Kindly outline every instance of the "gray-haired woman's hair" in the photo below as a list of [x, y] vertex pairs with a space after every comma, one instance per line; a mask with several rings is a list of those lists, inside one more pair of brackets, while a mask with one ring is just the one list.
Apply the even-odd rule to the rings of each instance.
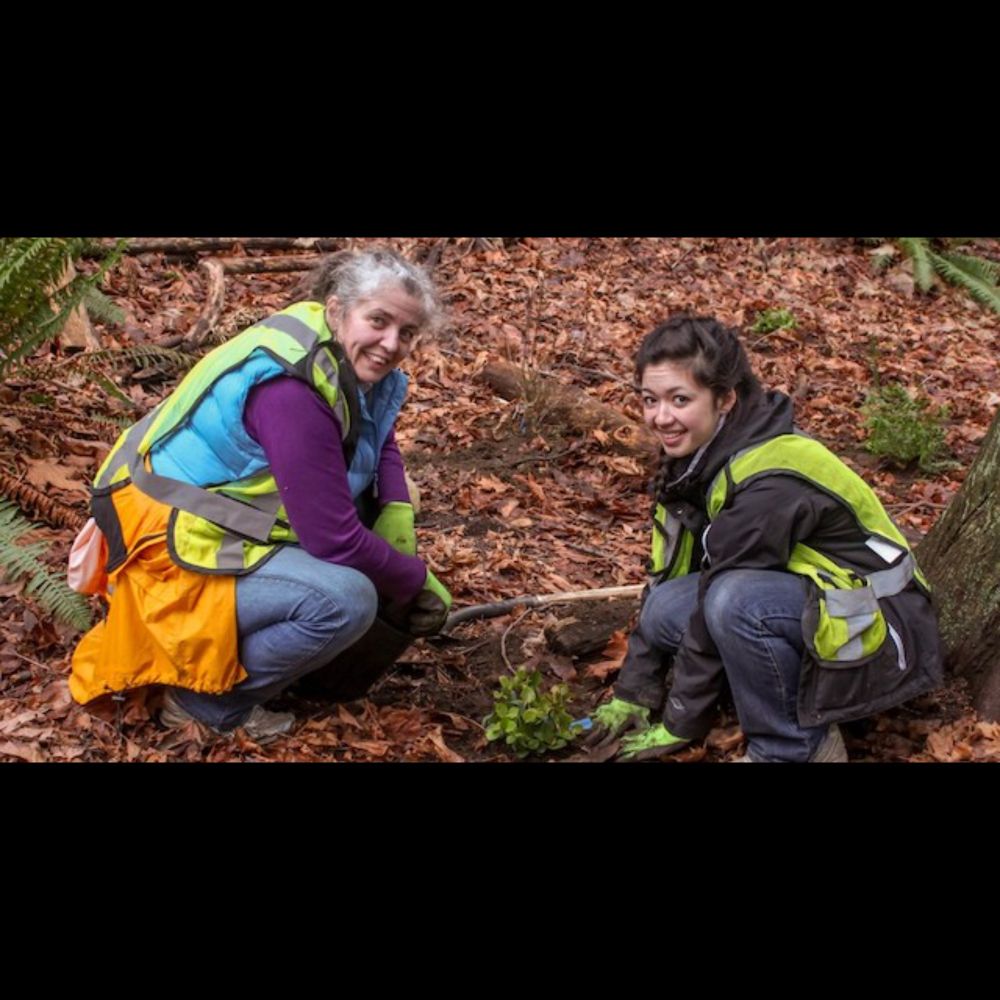
[[427, 327], [432, 330], [439, 324], [441, 317], [440, 301], [432, 281], [424, 270], [388, 248], [363, 252], [340, 251], [324, 259], [307, 277], [300, 288], [302, 293], [297, 297], [324, 302], [331, 296], [336, 296], [345, 312], [354, 307], [359, 300], [371, 296], [386, 285], [400, 286], [408, 295], [420, 301]]

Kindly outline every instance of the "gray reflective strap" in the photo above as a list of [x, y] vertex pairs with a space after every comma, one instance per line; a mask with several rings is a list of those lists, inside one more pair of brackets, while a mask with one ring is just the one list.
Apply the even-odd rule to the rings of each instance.
[[681, 530], [680, 521], [665, 511], [665, 525], [653, 518], [655, 528], [664, 538], [664, 560], [661, 572], [664, 572], [670, 568], [678, 542]]
[[913, 578], [915, 565], [912, 554], [908, 553], [897, 564], [887, 569], [870, 574], [867, 578], [867, 586], [851, 590], [830, 589], [823, 591], [828, 613], [836, 617], [848, 618], [862, 614], [873, 614], [879, 610], [878, 599], [893, 596], [903, 591]]
[[234, 571], [241, 571], [245, 568], [244, 563], [243, 540], [232, 535], [225, 535], [222, 539], [216, 554], [217, 564], [217, 569]]
[[[327, 351], [319, 350], [312, 361], [322, 372], [330, 383], [339, 386], [339, 372], [333, 359]], [[342, 435], [346, 436], [349, 426], [349, 415], [344, 400], [344, 394], [338, 391], [337, 400], [333, 408], [335, 414], [341, 426]]]
[[915, 571], [915, 563], [911, 553], [907, 553], [905, 557], [894, 565], [886, 569], [869, 575], [867, 579], [877, 598], [893, 596], [903, 591], [913, 578]]
[[[281, 498], [278, 492], [255, 495], [249, 495], [230, 497], [235, 501], [249, 506], [259, 511], [276, 517], [281, 504]], [[219, 489], [218, 494], [229, 498], [229, 494], [223, 489]]]
[[142, 460], [132, 463], [131, 474], [132, 481], [140, 490], [156, 500], [204, 518], [230, 530], [262, 542], [267, 541], [276, 519], [275, 514], [262, 511], [232, 499], [171, 478], [160, 476], [146, 469]]
[[317, 341], [317, 334], [304, 322], [291, 316], [279, 314], [270, 317], [258, 324], [256, 328], [271, 329], [276, 329], [289, 335], [305, 350], [309, 351]]
[[121, 446], [112, 463], [105, 472], [103, 477], [94, 484], [99, 488], [107, 485], [116, 470], [123, 464], [127, 464], [131, 470], [135, 463], [138, 446], [148, 430], [160, 409], [160, 404], [153, 409], [129, 429]]
[[860, 634], [846, 642], [837, 652], [836, 660], [849, 661], [860, 659], [864, 654], [863, 643]]

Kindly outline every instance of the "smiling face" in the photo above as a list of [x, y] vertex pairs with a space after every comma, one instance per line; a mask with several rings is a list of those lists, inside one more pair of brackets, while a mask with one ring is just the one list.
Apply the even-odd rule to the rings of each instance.
[[380, 381], [408, 355], [425, 320], [421, 303], [398, 285], [385, 285], [369, 295], [358, 300], [345, 314], [337, 297], [332, 295], [326, 302], [326, 319], [328, 327], [342, 346], [353, 367], [359, 382], [366, 386]]
[[647, 365], [642, 375], [641, 386], [644, 421], [657, 435], [667, 455], [673, 459], [691, 455], [712, 438], [723, 414], [731, 410], [736, 400], [736, 393], [732, 389], [717, 398], [712, 390], [697, 383], [687, 368], [671, 362], [660, 362]]

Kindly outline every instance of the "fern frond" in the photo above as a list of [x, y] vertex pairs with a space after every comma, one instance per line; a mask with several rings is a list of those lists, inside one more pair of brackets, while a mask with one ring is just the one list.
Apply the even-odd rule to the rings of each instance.
[[1000, 279], [1000, 267], [994, 262], [978, 256], [951, 252], [939, 254], [940, 256], [965, 272], [983, 281], [996, 285]]
[[96, 383], [107, 393], [111, 396], [134, 410], [140, 409], [139, 405], [130, 397], [115, 385], [113, 381], [103, 374], [97, 371], [92, 371], [91, 376]]
[[996, 312], [1000, 312], [1000, 289], [993, 283], [955, 264], [950, 258], [957, 255], [944, 256], [931, 253], [933, 265], [948, 281], [963, 288], [973, 297]]
[[84, 298], [84, 303], [90, 315], [107, 323], [124, 324], [126, 314], [103, 293], [95, 288], [90, 288]]
[[10, 370], [42, 343], [58, 334], [71, 314], [97, 287], [109, 268], [119, 260], [124, 247], [122, 241], [104, 260], [94, 274], [77, 276], [57, 291], [52, 292], [64, 278], [69, 264], [83, 253], [91, 241], [82, 238], [62, 239], [7, 239], [0, 242], [0, 374]]
[[898, 238], [897, 242], [913, 262], [913, 271], [915, 284], [919, 290], [925, 292], [929, 290], [932, 284], [934, 268], [931, 259], [931, 252], [929, 248], [929, 240], [925, 238]]
[[92, 412], [87, 412], [87, 422], [109, 428], [116, 436], [134, 423], [134, 418], [127, 416], [111, 416], [104, 414], [99, 414]]
[[45, 253], [64, 241], [52, 238], [22, 240], [8, 239], [0, 241], [0, 293], [2, 293], [19, 272], [30, 266], [33, 260], [44, 257]]
[[19, 514], [15, 504], [0, 498], [0, 565], [10, 580], [27, 578], [25, 594], [36, 598], [41, 606], [60, 620], [80, 630], [88, 629], [92, 623], [91, 611], [84, 597], [71, 590], [63, 579], [52, 574], [38, 557], [49, 548], [45, 542], [17, 545], [18, 540], [34, 526]]

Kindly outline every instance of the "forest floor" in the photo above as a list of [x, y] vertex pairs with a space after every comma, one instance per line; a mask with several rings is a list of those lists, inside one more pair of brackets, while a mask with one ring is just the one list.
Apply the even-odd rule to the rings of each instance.
[[[631, 362], [641, 337], [668, 314], [685, 309], [740, 325], [760, 380], [794, 397], [798, 422], [867, 479], [908, 538], [918, 543], [957, 492], [999, 403], [1000, 318], [948, 285], [919, 295], [904, 260], [877, 270], [872, 247], [846, 239], [561, 239], [344, 240], [357, 249], [380, 243], [430, 263], [448, 311], [445, 328], [403, 363], [412, 387], [396, 431], [408, 470], [421, 491], [420, 552], [454, 595], [455, 608], [518, 596], [641, 583], [649, 542], [649, 463], [599, 427], [583, 433], [554, 403], [552, 382], [640, 421]], [[584, 715], [609, 695], [637, 601], [559, 605], [456, 626], [452, 635], [417, 642], [364, 701], [332, 706], [285, 695], [301, 721], [292, 734], [261, 748], [241, 732], [219, 738], [193, 723], [183, 730], [161, 730], [155, 720], [159, 691], [144, 689], [78, 706], [67, 689], [70, 655], [81, 634], [44, 613], [18, 582], [0, 583], [0, 760], [59, 761], [389, 760], [516, 761], [503, 745], [487, 742], [482, 725], [501, 675], [525, 663], [570, 686], [572, 711]], [[87, 486], [117, 433], [171, 391], [191, 359], [174, 350], [203, 310], [208, 287], [196, 254], [127, 255], [105, 280], [104, 290], [126, 313], [125, 324], [96, 325], [104, 350], [75, 354], [51, 344], [0, 386], [0, 486], [39, 526], [29, 538], [49, 544], [45, 562], [61, 572], [78, 525], [87, 517]], [[975, 718], [962, 678], [951, 677], [942, 689], [893, 711], [844, 727], [851, 761], [1000, 760], [1000, 726]], [[936, 473], [894, 467], [866, 451], [861, 408], [874, 384], [898, 383], [948, 409], [946, 442], [952, 464]], [[223, 310], [209, 347], [291, 302], [301, 273], [227, 275]], [[552, 653], [543, 629], [570, 615], [606, 621], [608, 643], [582, 658]], [[723, 707], [709, 739], [669, 761], [725, 761], [745, 749], [733, 711]], [[483, 368], [494, 361], [515, 365], [527, 385], [526, 400], [503, 400], [483, 381]], [[794, 329], [750, 332], [759, 311], [789, 309], [798, 323]], [[998, 260], [1000, 241], [979, 241], [975, 251]], [[237, 248], [225, 256], [265, 257], [267, 252]], [[537, 759], [558, 760], [573, 756], [572, 747]]]

